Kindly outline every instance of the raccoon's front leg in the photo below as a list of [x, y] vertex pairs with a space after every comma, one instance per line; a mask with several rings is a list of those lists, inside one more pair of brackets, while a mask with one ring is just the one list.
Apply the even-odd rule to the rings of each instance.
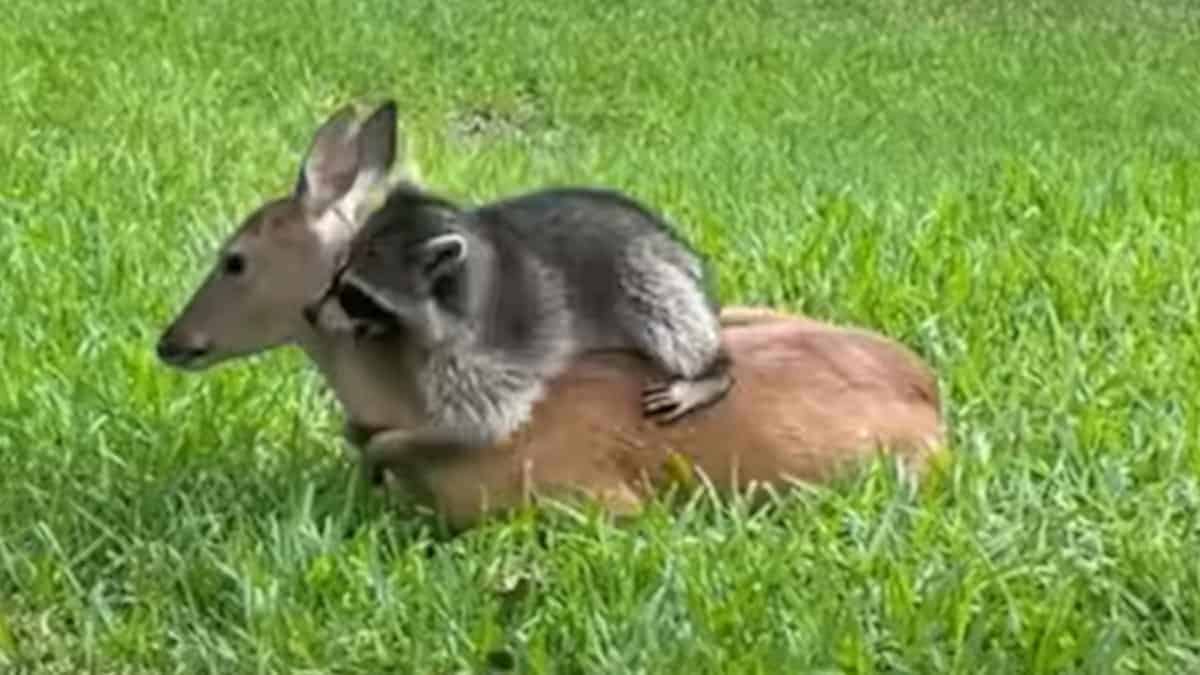
[[734, 384], [731, 369], [731, 358], [723, 345], [720, 321], [714, 303], [710, 303], [701, 286], [685, 271], [672, 265], [643, 260], [635, 266], [636, 259], [624, 269], [621, 281], [626, 294], [618, 309], [621, 323], [634, 344], [668, 376], [649, 383], [642, 392], [643, 414], [668, 425], [691, 412], [720, 401]]
[[446, 429], [427, 428], [418, 430], [390, 429], [375, 433], [364, 447], [360, 461], [360, 466], [364, 479], [371, 485], [382, 484], [385, 470], [402, 470], [405, 465], [419, 464], [451, 458], [460, 451], [477, 447], [482, 441]]

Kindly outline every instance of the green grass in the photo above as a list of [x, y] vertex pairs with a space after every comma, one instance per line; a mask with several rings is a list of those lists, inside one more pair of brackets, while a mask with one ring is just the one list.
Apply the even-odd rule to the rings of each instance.
[[[1200, 672], [1200, 10], [1192, 0], [994, 3], [987, 0], [566, 2], [130, 2], [10, 0], [0, 12], [0, 267], [0, 363], [0, 673], [482, 672], [491, 652], [506, 653], [523, 673]], [[883, 331], [914, 347], [939, 370], [958, 459], [944, 483], [914, 498], [881, 473], [791, 497], [762, 515], [703, 501], [674, 512], [661, 507], [621, 529], [590, 516], [518, 516], [451, 538], [360, 493], [338, 447], [338, 412], [298, 352], [282, 351], [195, 377], [169, 371], [155, 360], [151, 344], [207, 268], [216, 242], [259, 200], [289, 189], [310, 132], [337, 104], [395, 96], [426, 180], [463, 199], [482, 200], [553, 182], [615, 185], [666, 210], [717, 264], [726, 301], [774, 305]]]

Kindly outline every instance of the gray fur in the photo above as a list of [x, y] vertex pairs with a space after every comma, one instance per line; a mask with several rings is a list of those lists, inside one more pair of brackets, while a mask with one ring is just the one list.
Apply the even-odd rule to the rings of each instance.
[[[618, 192], [579, 188], [547, 189], [468, 210], [407, 185], [394, 190], [352, 242], [346, 264], [320, 302], [319, 320], [327, 327], [353, 325], [370, 340], [405, 354], [407, 377], [411, 377], [429, 421], [425, 429], [379, 434], [363, 454], [364, 469], [374, 479], [380, 466], [402, 463], [404, 454], [494, 444], [508, 437], [528, 419], [533, 405], [542, 397], [544, 385], [584, 352], [634, 349], [653, 361], [670, 377], [647, 387], [642, 405], [663, 424], [723, 397], [732, 384], [718, 320], [719, 307], [699, 256], [675, 237], [658, 217]], [[465, 255], [453, 248], [430, 246], [430, 241], [464, 241]]]
[[622, 286], [622, 291], [614, 308], [618, 321], [641, 350], [652, 356], [665, 371], [690, 379], [701, 377], [709, 367], [720, 346], [721, 335], [719, 323], [711, 312], [696, 311], [706, 300], [699, 285], [702, 280], [686, 267], [661, 263], [665, 258], [654, 241], [636, 240], [630, 243], [618, 261], [618, 278]]

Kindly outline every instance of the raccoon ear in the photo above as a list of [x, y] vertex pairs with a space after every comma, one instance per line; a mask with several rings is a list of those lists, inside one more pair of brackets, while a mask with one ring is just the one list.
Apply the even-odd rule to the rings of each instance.
[[435, 236], [423, 242], [418, 247], [418, 262], [425, 277], [430, 280], [435, 280], [453, 273], [459, 269], [467, 256], [467, 241], [462, 235], [454, 233]]

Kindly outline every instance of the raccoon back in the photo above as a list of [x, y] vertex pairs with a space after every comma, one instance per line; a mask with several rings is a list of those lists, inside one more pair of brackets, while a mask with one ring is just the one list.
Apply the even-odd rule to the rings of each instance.
[[[627, 347], [627, 338], [613, 313], [628, 284], [640, 282], [629, 275], [655, 275], [659, 265], [670, 265], [682, 271], [702, 289], [714, 314], [718, 311], [712, 280], [701, 257], [676, 235], [665, 221], [631, 198], [615, 191], [590, 188], [552, 188], [485, 205], [473, 213], [483, 235], [493, 243], [501, 258], [516, 259], [523, 255], [532, 257], [540, 267], [542, 282], [560, 288], [552, 311], [566, 311], [572, 318], [571, 332], [576, 348], [588, 350]], [[514, 282], [501, 266], [504, 302], [517, 304], [541, 295], [544, 302], [548, 287], [535, 294], [526, 281]]]

